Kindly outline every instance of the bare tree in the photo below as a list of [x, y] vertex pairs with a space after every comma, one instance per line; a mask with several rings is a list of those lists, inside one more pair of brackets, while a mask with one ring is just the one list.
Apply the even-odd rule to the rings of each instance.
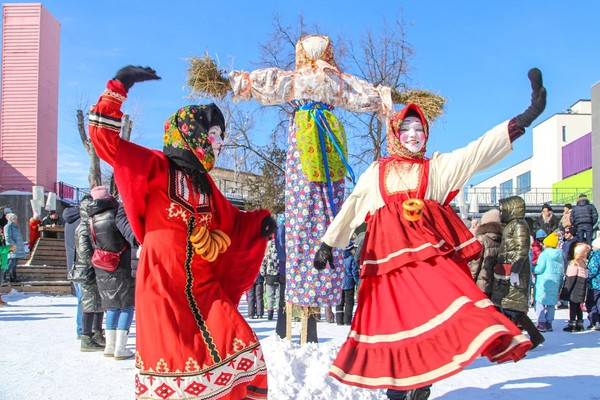
[[[386, 86], [398, 92], [406, 92], [409, 69], [408, 60], [413, 54], [413, 50], [407, 42], [404, 25], [400, 19], [396, 19], [395, 23], [391, 26], [384, 20], [380, 32], [375, 33], [371, 30], [367, 30], [361, 39], [359, 45], [355, 46], [351, 43], [348, 55], [352, 63], [352, 68], [356, 70], [358, 75], [374, 85]], [[347, 126], [352, 128], [350, 138], [353, 143], [358, 145], [354, 155], [361, 163], [369, 164], [382, 156], [386, 140], [386, 127], [375, 114], [355, 114]]]
[[264, 149], [269, 158], [262, 158], [263, 162], [259, 165], [259, 173], [257, 179], [250, 182], [250, 191], [257, 194], [247, 201], [247, 208], [254, 209], [266, 208], [276, 215], [285, 212], [285, 202], [283, 194], [285, 190], [285, 175], [284, 171], [281, 167], [285, 164], [286, 152], [284, 148], [279, 147], [275, 131], [271, 136], [271, 143]]
[[86, 119], [82, 110], [78, 108], [76, 111], [77, 125], [80, 138], [84, 147], [87, 152], [90, 159], [90, 169], [88, 177], [90, 188], [100, 185], [102, 184], [101, 173], [100, 160], [91, 141], [88, 136], [86, 128]]
[[[98, 156], [86, 130], [87, 120], [87, 116], [81, 108], [76, 110], [76, 114], [77, 126], [81, 141], [88, 154], [90, 161], [90, 171], [88, 177], [90, 188], [101, 185], [107, 181], [112, 195], [117, 195], [117, 189], [114, 180], [114, 175], [112, 170], [107, 174], [102, 171], [100, 158]], [[121, 137], [126, 140], [130, 140], [132, 126], [132, 122], [128, 114], [124, 114], [122, 120]]]

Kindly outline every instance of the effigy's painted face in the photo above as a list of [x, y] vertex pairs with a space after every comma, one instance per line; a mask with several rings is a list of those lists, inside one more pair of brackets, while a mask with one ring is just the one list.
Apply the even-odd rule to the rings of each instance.
[[423, 149], [426, 141], [426, 137], [422, 123], [420, 119], [410, 115], [403, 120], [400, 129], [400, 134], [399, 138], [402, 145], [408, 150], [413, 153], [417, 153]]

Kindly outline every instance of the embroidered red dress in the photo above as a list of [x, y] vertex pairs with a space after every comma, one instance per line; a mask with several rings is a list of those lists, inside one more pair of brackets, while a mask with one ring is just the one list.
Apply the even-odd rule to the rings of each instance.
[[[407, 390], [427, 385], [457, 373], [476, 358], [483, 355], [496, 362], [519, 360], [532, 345], [516, 326], [499, 312], [473, 281], [466, 262], [478, 256], [481, 246], [448, 204], [475, 171], [486, 168], [506, 155], [511, 149], [506, 122], [496, 127], [465, 148], [446, 154], [435, 153], [431, 159], [406, 159], [394, 157], [375, 162], [362, 176], [322, 240], [329, 245], [341, 247], [348, 243], [353, 230], [366, 219], [368, 224], [361, 255], [361, 278], [356, 311], [349, 334], [330, 370], [330, 375], [344, 383], [361, 387]], [[411, 222], [404, 218], [402, 202], [410, 198], [424, 199], [423, 216], [417, 221]]]
[[[118, 81], [111, 81], [90, 115], [90, 135], [99, 156], [114, 167], [116, 181], [129, 221], [136, 236], [143, 245], [136, 278], [136, 367], [140, 370], [136, 376], [136, 398], [143, 399], [258, 399], [267, 397], [267, 371], [259, 340], [237, 309], [241, 296], [253, 284], [265, 252], [266, 240], [260, 237], [260, 223], [268, 214], [267, 210], [243, 212], [232, 206], [219, 191], [210, 178], [212, 196], [201, 195], [189, 185], [185, 175], [172, 167], [163, 152], [148, 149], [121, 139], [119, 135], [122, 113], [120, 109], [125, 93]], [[230, 247], [213, 262], [208, 262], [195, 253], [189, 239], [197, 218], [210, 228], [224, 231], [231, 239]]]

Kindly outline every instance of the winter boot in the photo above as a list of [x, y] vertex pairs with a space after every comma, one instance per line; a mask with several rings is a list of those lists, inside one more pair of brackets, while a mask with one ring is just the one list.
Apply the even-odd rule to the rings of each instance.
[[274, 316], [274, 310], [270, 309], [272, 310], [268, 310], [267, 317], [268, 320], [273, 320]]
[[568, 325], [564, 328], [563, 327], [563, 331], [568, 332], [573, 332], [575, 329], [575, 321], [568, 321]]
[[92, 337], [95, 342], [103, 346], [105, 346], [106, 342], [105, 338], [102, 332], [103, 331], [94, 331], [93, 333], [93, 337]]
[[105, 347], [95, 342], [91, 335], [82, 334], [81, 336], [81, 340], [80, 351], [83, 352], [90, 352], [103, 351]]
[[336, 321], [337, 325], [344, 325], [344, 312], [342, 311], [336, 311]]
[[109, 329], [105, 330], [105, 343], [104, 356], [107, 357], [112, 357], [114, 356], [115, 348], [116, 334], [116, 330], [107, 330]]
[[574, 332], [582, 332], [584, 329], [584, 325], [582, 320], [577, 320], [579, 321], [576, 321]]
[[410, 391], [407, 396], [405, 400], [426, 400], [430, 397], [430, 393], [431, 393], [430, 387], [426, 387], [422, 388], [418, 388]]
[[131, 358], [134, 356], [134, 353], [127, 349], [126, 347], [128, 336], [128, 331], [124, 330], [116, 330], [116, 336], [114, 354], [114, 358], [117, 360], [123, 360]]
[[388, 400], [406, 400], [407, 398], [408, 392], [406, 391], [397, 390], [393, 389], [387, 389], [386, 394]]
[[527, 315], [523, 313], [520, 313], [516, 315], [518, 321], [522, 326], [525, 331], [529, 334], [530, 340], [533, 344], [533, 348], [535, 348], [545, 341], [545, 339], [538, 329], [537, 329], [535, 325]]

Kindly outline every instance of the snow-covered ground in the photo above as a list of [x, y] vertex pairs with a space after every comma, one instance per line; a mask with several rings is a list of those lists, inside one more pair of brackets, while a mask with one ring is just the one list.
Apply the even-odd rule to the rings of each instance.
[[[0, 400], [30, 399], [100, 399], [133, 399], [135, 369], [133, 360], [119, 361], [104, 357], [99, 353], [81, 353], [75, 335], [76, 298], [70, 296], [51, 296], [13, 292], [2, 297], [11, 305], [0, 308]], [[567, 317], [567, 310], [558, 310], [553, 332], [545, 333], [546, 342], [520, 362], [498, 365], [489, 363], [486, 359], [478, 359], [464, 371], [433, 386], [431, 399], [455, 400], [474, 399], [546, 400], [571, 399], [600, 399], [600, 332], [593, 331], [571, 334], [562, 331]], [[327, 371], [339, 347], [346, 337], [349, 327], [318, 322], [319, 344], [298, 345], [299, 327], [295, 325], [293, 342], [281, 340], [274, 335], [275, 321], [260, 319], [249, 321], [262, 341], [269, 371], [269, 398], [275, 400], [385, 399], [383, 392], [357, 389], [339, 383], [328, 376]], [[135, 324], [130, 339], [130, 348], [134, 347]], [[245, 314], [246, 305], [243, 301], [239, 309]]]

